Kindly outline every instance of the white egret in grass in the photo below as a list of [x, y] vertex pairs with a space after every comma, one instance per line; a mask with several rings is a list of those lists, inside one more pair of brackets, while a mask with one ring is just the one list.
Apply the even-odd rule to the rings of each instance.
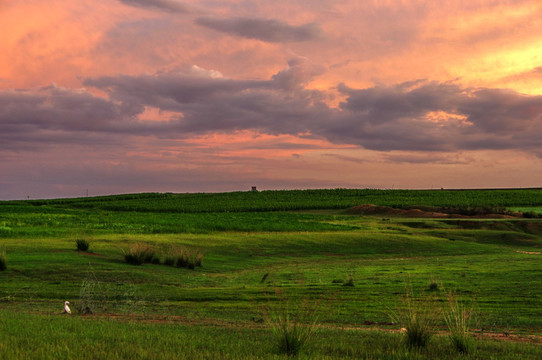
[[64, 311], [63, 313], [71, 314], [71, 311], [68, 305], [69, 303], [70, 305], [69, 301], [65, 301], [64, 306]]

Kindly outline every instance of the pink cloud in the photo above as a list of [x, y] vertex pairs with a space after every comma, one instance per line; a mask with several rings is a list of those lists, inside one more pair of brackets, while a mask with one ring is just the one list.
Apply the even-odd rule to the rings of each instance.
[[[310, 4], [282, 0], [201, 2], [166, 0], [98, 0], [91, 3], [62, 0], [47, 2], [32, 0], [0, 4], [0, 160], [0, 198], [24, 197], [30, 188], [45, 196], [76, 195], [82, 187], [94, 187], [98, 193], [133, 191], [185, 191], [242, 189], [257, 182], [270, 188], [291, 187], [383, 186], [428, 187], [442, 176], [450, 180], [444, 187], [477, 185], [489, 180], [482, 168], [496, 177], [488, 186], [531, 186], [542, 179], [533, 168], [540, 164], [542, 125], [540, 59], [542, 3], [533, 0], [513, 1], [482, 0], [446, 2], [314, 1]], [[401, 184], [390, 179], [400, 174]]]

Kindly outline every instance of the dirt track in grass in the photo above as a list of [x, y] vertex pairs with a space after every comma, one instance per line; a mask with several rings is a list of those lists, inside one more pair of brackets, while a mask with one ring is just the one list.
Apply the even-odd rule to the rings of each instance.
[[[175, 324], [199, 326], [206, 326], [236, 329], [264, 329], [267, 327], [262, 317], [258, 317], [254, 318], [250, 321], [238, 321], [218, 319], [211, 318], [207, 319], [199, 318], [195, 319], [182, 316], [154, 315], [134, 315], [112, 314], [92, 314], [88, 315], [75, 315], [90, 319], [108, 319], [125, 322], [138, 322], [148, 324]], [[474, 329], [473, 334], [474, 338], [480, 339], [538, 344], [542, 344], [542, 335], [516, 334], [505, 331], [487, 331], [479, 329]], [[339, 326], [327, 324], [321, 324], [320, 328], [333, 330], [356, 331], [381, 331], [399, 334], [400, 330], [397, 325], [389, 323], [372, 323], [365, 326]], [[436, 333], [443, 336], [448, 334], [445, 330], [440, 330]], [[58, 316], [68, 316], [63, 313]]]

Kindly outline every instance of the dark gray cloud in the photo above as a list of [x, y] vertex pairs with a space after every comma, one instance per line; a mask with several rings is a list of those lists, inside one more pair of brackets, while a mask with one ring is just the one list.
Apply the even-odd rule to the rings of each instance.
[[310, 80], [315, 72], [302, 60], [294, 60], [289, 63], [289, 67], [279, 72], [269, 80], [236, 80], [218, 77], [211, 72], [204, 76], [200, 73], [164, 73], [155, 75], [104, 77], [85, 80], [85, 85], [92, 86], [108, 91], [111, 98], [129, 108], [142, 105], [179, 113], [178, 120], [169, 124], [178, 134], [191, 133], [199, 133], [211, 131], [231, 131], [247, 129], [254, 129], [273, 134], [287, 133], [294, 134], [306, 131], [306, 118], [318, 119], [331, 111], [318, 98], [319, 92], [305, 90], [302, 85]]
[[131, 6], [156, 9], [169, 12], [184, 13], [188, 13], [192, 11], [189, 6], [181, 2], [173, 0], [119, 0], [121, 2]]
[[310, 41], [320, 39], [322, 35], [322, 31], [317, 24], [311, 23], [297, 26], [291, 25], [280, 20], [272, 19], [268, 19], [246, 18], [240, 17], [225, 19], [210, 17], [199, 17], [195, 22], [199, 25], [218, 31], [233, 35], [270, 42], [295, 42]]
[[20, 126], [44, 129], [59, 130], [86, 130], [91, 131], [96, 130], [100, 131], [116, 120], [126, 115], [135, 115], [139, 111], [135, 110], [131, 113], [122, 107], [117, 106], [108, 100], [96, 97], [85, 90], [71, 90], [53, 85], [35, 90], [7, 90], [0, 92], [0, 126]]
[[328, 137], [338, 142], [357, 143], [365, 147], [378, 150], [437, 150], [444, 151], [462, 149], [493, 149], [532, 148], [535, 144], [532, 137], [542, 135], [542, 96], [529, 96], [509, 90], [480, 88], [476, 89], [465, 89], [456, 84], [419, 81], [385, 87], [381, 86], [365, 89], [352, 89], [340, 84], [339, 89], [348, 99], [340, 106], [343, 111], [339, 119], [327, 128]]
[[[84, 84], [107, 92], [108, 98], [98, 97], [86, 90], [75, 90], [52, 86], [30, 90], [9, 90], [0, 92], [0, 142], [3, 147], [22, 147], [36, 141], [71, 141], [82, 141], [98, 134], [119, 134], [125, 136], [151, 136], [175, 139], [186, 138], [192, 135], [217, 132], [227, 133], [247, 129], [269, 134], [287, 134], [320, 137], [339, 144], [349, 144], [380, 151], [402, 150], [409, 151], [445, 151], [491, 149], [514, 149], [542, 154], [542, 96], [525, 95], [509, 90], [482, 88], [468, 89], [454, 83], [442, 83], [419, 80], [395, 85], [356, 89], [343, 85], [337, 87], [346, 100], [336, 108], [329, 107], [325, 102], [326, 94], [322, 91], [309, 89], [305, 87], [317, 72], [306, 60], [297, 59], [290, 62], [288, 67], [266, 80], [238, 80], [226, 78], [216, 71], [207, 71], [196, 67], [179, 72], [165, 72], [152, 75], [105, 77], [85, 79]], [[168, 112], [169, 121], [154, 121], [143, 116], [145, 107]]]
[[46, 143], [80, 143], [85, 142], [95, 144], [105, 143], [104, 133], [125, 133], [133, 124], [137, 125], [139, 120], [135, 117], [144, 109], [139, 104], [115, 103], [110, 100], [97, 97], [83, 89], [67, 89], [53, 85], [36, 89], [10, 90], [0, 90], [0, 148], [10, 150], [38, 148]]

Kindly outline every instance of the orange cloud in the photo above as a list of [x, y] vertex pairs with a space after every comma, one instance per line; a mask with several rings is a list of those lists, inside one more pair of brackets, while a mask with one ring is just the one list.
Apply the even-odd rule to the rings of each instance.
[[[265, 184], [267, 188], [320, 186], [429, 187], [530, 186], [542, 180], [540, 165], [542, 69], [542, 3], [538, 0], [376, 1], [327, 1], [293, 2], [288, 0], [203, 2], [166, 0], [97, 0], [92, 2], [27, 0], [1, 3], [0, 12], [0, 150], [3, 161], [0, 176], [0, 198], [25, 193], [23, 179], [43, 179], [43, 193], [52, 194], [60, 188], [76, 193], [80, 182], [102, 182], [100, 189], [160, 191], [243, 189], [252, 184]], [[55, 166], [46, 159], [60, 159]], [[37, 184], [26, 182], [29, 189]]]

